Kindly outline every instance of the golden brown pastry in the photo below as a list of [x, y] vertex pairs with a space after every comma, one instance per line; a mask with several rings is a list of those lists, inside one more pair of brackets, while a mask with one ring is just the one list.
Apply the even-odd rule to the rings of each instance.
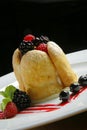
[[47, 44], [48, 52], [49, 55], [56, 68], [57, 72], [59, 75], [65, 87], [66, 86], [67, 87], [68, 85], [69, 87], [71, 83], [77, 82], [78, 78], [77, 75], [73, 70], [65, 54], [61, 48], [54, 42], [53, 41], [49, 41]]
[[12, 59], [13, 70], [19, 84], [19, 88], [22, 90], [27, 92], [30, 96], [32, 101], [38, 101], [43, 100], [52, 96], [54, 96], [60, 92], [63, 88], [68, 86], [72, 83], [76, 82], [77, 80], [77, 76], [74, 72], [70, 65], [68, 60], [67, 60], [66, 56], [62, 50], [58, 45], [53, 42], [49, 41], [48, 43], [47, 41], [47, 47], [48, 53], [47, 53], [43, 51], [34, 49], [32, 50], [27, 51], [23, 56], [18, 48], [14, 51], [14, 53]]
[[14, 52], [13, 59], [13, 64], [14, 72], [16, 76], [19, 83], [19, 88], [27, 92], [30, 96], [32, 100], [38, 100], [43, 99], [59, 92], [60, 92], [63, 87], [62, 83], [59, 81], [58, 80], [58, 73], [57, 75], [56, 70], [52, 62], [51, 61], [50, 57], [44, 52], [35, 50], [29, 51], [22, 57], [21, 56], [20, 51], [18, 49]]

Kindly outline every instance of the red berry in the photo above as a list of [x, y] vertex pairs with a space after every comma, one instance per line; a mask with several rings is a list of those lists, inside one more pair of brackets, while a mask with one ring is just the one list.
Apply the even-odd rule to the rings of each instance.
[[47, 45], [44, 43], [40, 43], [36, 48], [36, 50], [40, 50], [46, 52], [47, 54]]
[[8, 102], [8, 104], [7, 104], [5, 109], [4, 112], [5, 118], [10, 118], [15, 116], [18, 112], [18, 110], [16, 106], [13, 102]]
[[1, 110], [0, 112], [0, 119], [5, 119], [5, 116], [3, 112]]
[[32, 42], [30, 41], [35, 40], [35, 36], [34, 36], [30, 34], [29, 34], [24, 37], [24, 41], [27, 41]]

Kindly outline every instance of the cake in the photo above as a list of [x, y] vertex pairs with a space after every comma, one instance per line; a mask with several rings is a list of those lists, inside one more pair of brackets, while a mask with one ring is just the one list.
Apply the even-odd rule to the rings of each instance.
[[78, 77], [77, 75], [72, 68], [66, 56], [66, 55], [60, 46], [53, 41], [50, 41], [48, 37], [44, 36], [36, 37], [34, 35], [28, 34], [23, 39], [23, 40], [19, 46], [14, 52], [12, 58], [12, 64], [14, 73], [17, 80], [19, 84], [19, 88], [24, 91], [28, 93], [29, 95], [32, 101], [32, 102], [36, 102], [49, 99], [54, 97], [59, 95], [58, 94], [62, 91], [63, 88], [68, 87], [73, 83], [78, 81]]

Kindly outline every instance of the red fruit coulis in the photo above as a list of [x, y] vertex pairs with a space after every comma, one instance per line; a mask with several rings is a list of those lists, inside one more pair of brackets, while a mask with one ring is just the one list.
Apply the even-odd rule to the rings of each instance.
[[50, 103], [46, 104], [40, 104], [39, 106], [39, 104], [28, 108], [18, 113], [20, 114], [24, 114], [37, 113], [45, 112], [49, 112], [60, 109], [64, 106], [68, 104], [72, 101], [76, 99], [81, 93], [87, 89], [87, 86], [83, 87], [82, 87], [79, 92], [78, 92], [75, 94], [71, 94], [70, 97], [69, 101], [58, 103], [60, 104], [54, 104], [56, 103], [48, 104]]

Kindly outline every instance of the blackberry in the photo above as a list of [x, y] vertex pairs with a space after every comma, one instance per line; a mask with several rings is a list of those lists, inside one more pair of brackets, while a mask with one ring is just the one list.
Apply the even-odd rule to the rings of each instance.
[[34, 44], [32, 42], [26, 41], [22, 41], [19, 46], [19, 49], [21, 52], [23, 56], [27, 51], [35, 49], [34, 48]]
[[69, 100], [70, 95], [68, 91], [61, 91], [61, 93], [59, 95], [60, 100], [62, 100], [64, 102]]
[[18, 89], [16, 89], [16, 91], [14, 93], [12, 101], [15, 103], [19, 111], [21, 111], [30, 106], [31, 102], [31, 100], [28, 94], [27, 93], [22, 91]]
[[31, 41], [33, 42], [35, 46], [37, 46], [42, 42], [40, 38], [38, 37], [36, 37], [35, 40]]
[[50, 39], [46, 36], [41, 35], [40, 38], [41, 41], [45, 43], [47, 43], [49, 40]]
[[78, 80], [79, 84], [83, 86], [87, 86], [87, 74], [85, 75], [81, 75]]
[[49, 40], [50, 39], [46, 36], [45, 36], [41, 35], [43, 36], [37, 37], [31, 42], [33, 42], [35, 46], [37, 46], [41, 43], [45, 43], [46, 44]]

